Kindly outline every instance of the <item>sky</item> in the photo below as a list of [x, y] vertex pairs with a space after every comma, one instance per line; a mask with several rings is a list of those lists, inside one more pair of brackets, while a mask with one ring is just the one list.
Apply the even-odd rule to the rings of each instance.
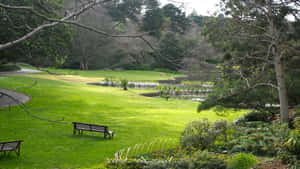
[[164, 5], [168, 3], [173, 3], [177, 5], [175, 6], [179, 6], [181, 4], [176, 2], [184, 2], [185, 6], [185, 9], [188, 14], [190, 14], [194, 9], [196, 10], [198, 14], [205, 15], [212, 15], [218, 8], [215, 6], [221, 1], [219, 0], [160, 0], [161, 4]]

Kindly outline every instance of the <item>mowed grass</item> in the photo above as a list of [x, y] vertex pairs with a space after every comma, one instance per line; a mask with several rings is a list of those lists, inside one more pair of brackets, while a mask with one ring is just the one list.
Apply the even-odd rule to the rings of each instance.
[[[13, 153], [7, 157], [0, 156], [0, 169], [31, 169], [35, 168], [40, 169], [60, 168], [58, 169], [81, 168], [86, 168], [96, 166], [104, 162], [108, 158], [113, 158], [115, 152], [138, 143], [150, 142], [159, 138], [178, 138], [186, 123], [196, 119], [207, 118], [212, 121], [224, 118], [228, 120], [232, 120], [240, 116], [246, 111], [237, 111], [226, 109], [230, 113], [225, 117], [218, 116], [214, 110], [210, 110], [197, 113], [196, 110], [198, 103], [189, 101], [185, 101], [172, 99], [168, 101], [160, 98], [148, 98], [137, 95], [140, 93], [150, 91], [134, 90], [124, 91], [118, 88], [114, 88], [94, 86], [90, 86], [80, 83], [74, 83], [62, 81], [22, 76], [5, 76], [0, 78], [0, 87], [11, 89], [16, 87], [27, 86], [37, 80], [38, 84], [33, 88], [17, 90], [32, 97], [32, 100], [26, 104], [34, 115], [53, 120], [62, 120], [69, 123], [67, 124], [53, 123], [33, 118], [17, 106], [10, 108], [12, 109], [4, 108], [0, 109], [0, 142], [5, 141], [22, 139], [21, 155], [18, 159]], [[111, 140], [103, 138], [103, 134], [87, 132], [80, 136], [74, 136], [71, 122], [78, 122], [107, 125], [116, 133], [114, 139]]]
[[[54, 73], [56, 73], [66, 75], [70, 75], [83, 77], [90, 78], [112, 78], [116, 80], [126, 79], [127, 80], [132, 81], [136, 81], [151, 82], [161, 80], [174, 80], [175, 77], [180, 77], [184, 76], [184, 75], [180, 73], [174, 74], [176, 73], [168, 73], [152, 71], [148, 71], [128, 70], [119, 71], [99, 70], [94, 70], [84, 71], [68, 69], [60, 69], [49, 68], [45, 69], [48, 70]], [[24, 68], [36, 69], [33, 67], [28, 67], [21, 66]], [[48, 73], [42, 72], [44, 73], [39, 73], [45, 75]]]

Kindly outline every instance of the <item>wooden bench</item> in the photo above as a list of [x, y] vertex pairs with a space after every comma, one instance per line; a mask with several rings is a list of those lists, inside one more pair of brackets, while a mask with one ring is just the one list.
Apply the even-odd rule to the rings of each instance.
[[108, 138], [113, 138], [114, 134], [114, 132], [113, 131], [109, 131], [108, 126], [104, 126], [92, 124], [88, 124], [75, 122], [71, 122], [73, 123], [74, 130], [73, 131], [74, 136], [77, 132], [79, 134], [83, 134], [83, 130], [84, 131], [99, 132], [104, 133], [104, 137], [105, 139], [108, 135], [110, 137]]
[[4, 152], [4, 154], [9, 151], [15, 151], [18, 157], [19, 155], [20, 157], [20, 146], [22, 141], [23, 143], [23, 140], [18, 140], [18, 141], [2, 142], [0, 144], [0, 152]]

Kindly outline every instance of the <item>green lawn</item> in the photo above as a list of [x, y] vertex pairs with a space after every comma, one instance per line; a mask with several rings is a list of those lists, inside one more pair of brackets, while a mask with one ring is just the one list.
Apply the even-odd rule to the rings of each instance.
[[[186, 123], [192, 120], [203, 118], [207, 118], [212, 121], [222, 118], [232, 120], [246, 111], [239, 111], [227, 110], [230, 114], [226, 117], [217, 116], [215, 111], [212, 110], [195, 113], [198, 103], [189, 101], [173, 100], [168, 101], [158, 98], [148, 98], [137, 95], [139, 93], [148, 91], [135, 90], [123, 91], [117, 88], [111, 88], [95, 86], [90, 86], [80, 83], [75, 83], [24, 76], [12, 76], [6, 77], [0, 76], [0, 87], [12, 89], [16, 87], [24, 86], [32, 84], [34, 80], [38, 80], [38, 85], [29, 89], [19, 89], [18, 91], [25, 93], [33, 98], [26, 105], [32, 107], [33, 114], [53, 120], [63, 120], [69, 122], [69, 124], [64, 124], [52, 123], [36, 119], [28, 115], [18, 107], [0, 109], [0, 141], [6, 141], [20, 139], [24, 140], [21, 150], [21, 155], [18, 159], [13, 155], [6, 157], [0, 156], [0, 168], [6, 169], [15, 168], [21, 169], [76, 168], [92, 167], [100, 164], [107, 158], [113, 157], [114, 153], [121, 149], [140, 143], [149, 142], [158, 138], [178, 138]], [[105, 140], [102, 134], [85, 132], [83, 136], [73, 136], [71, 121], [107, 125], [116, 133], [114, 140]], [[145, 73], [145, 77], [141, 75], [137, 76], [134, 70], [133, 74], [127, 73], [130, 78], [145, 80], [151, 72]], [[152, 80], [155, 80], [154, 75]], [[87, 72], [80, 72], [84, 74]]]
[[[152, 71], [141, 71], [133, 70], [115, 71], [95, 70], [84, 71], [68, 69], [58, 69], [48, 68], [46, 69], [54, 73], [58, 73], [66, 75], [74, 75], [83, 77], [96, 78], [112, 78], [118, 80], [122, 79], [126, 79], [130, 81], [141, 81], [150, 82], [160, 80], [173, 80], [175, 76], [176, 77], [179, 77], [184, 75], [180, 73], [175, 74], [173, 73], [168, 73]], [[20, 67], [35, 69], [34, 67], [26, 66], [22, 66]], [[48, 74], [44, 72], [40, 74]]]

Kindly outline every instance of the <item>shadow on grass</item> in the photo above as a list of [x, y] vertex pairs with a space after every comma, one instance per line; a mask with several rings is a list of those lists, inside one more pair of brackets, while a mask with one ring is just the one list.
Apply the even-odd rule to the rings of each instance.
[[71, 138], [83, 140], [87, 140], [98, 141], [109, 141], [113, 139], [105, 138], [104, 137], [104, 136], [100, 134], [93, 134], [89, 133], [85, 133], [81, 135], [70, 135], [69, 137]]
[[0, 161], [4, 161], [13, 160], [20, 159], [21, 157], [16, 155], [16, 153], [14, 152], [5, 152], [7, 153], [1, 152], [0, 155]]

